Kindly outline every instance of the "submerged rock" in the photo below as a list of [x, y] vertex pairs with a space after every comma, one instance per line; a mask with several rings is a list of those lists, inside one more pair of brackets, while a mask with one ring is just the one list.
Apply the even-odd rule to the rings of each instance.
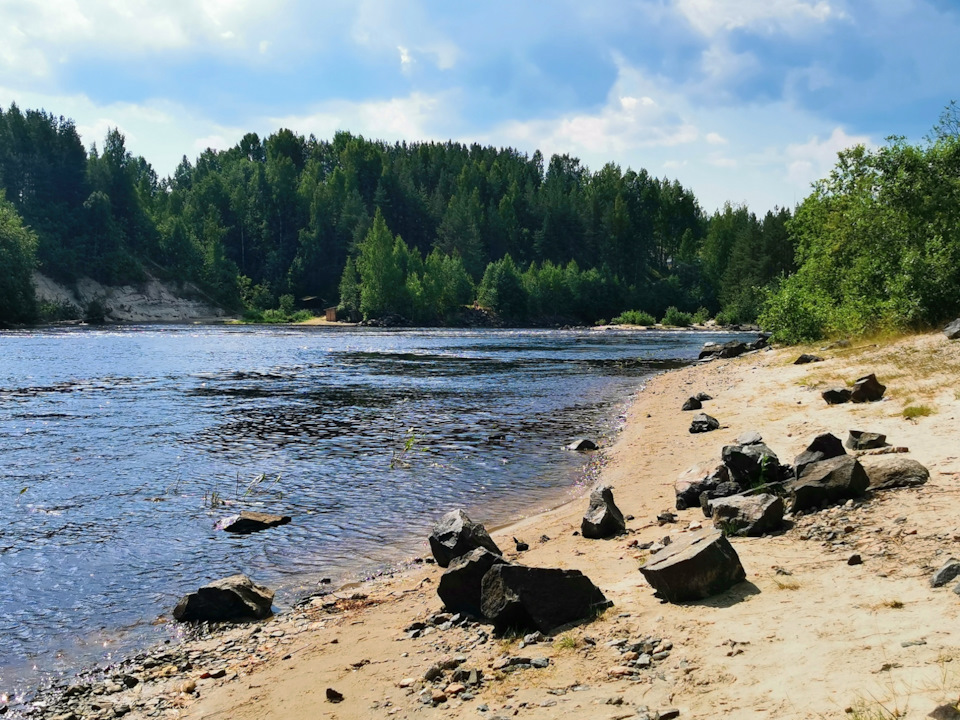
[[567, 451], [581, 452], [594, 451], [598, 449], [598, 445], [593, 441], [587, 438], [580, 438], [571, 443], [566, 446]]
[[247, 534], [286, 524], [292, 521], [290, 517], [251, 511], [243, 511], [236, 515], [226, 517], [217, 522], [215, 529], [238, 534]]

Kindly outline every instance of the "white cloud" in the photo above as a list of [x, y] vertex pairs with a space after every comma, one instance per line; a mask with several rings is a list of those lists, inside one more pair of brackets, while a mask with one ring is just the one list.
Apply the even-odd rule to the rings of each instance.
[[707, 142], [712, 145], [724, 145], [728, 144], [728, 140], [718, 133], [714, 132], [711, 132], [706, 134], [705, 138]]
[[351, 31], [351, 36], [354, 42], [366, 48], [384, 53], [400, 50], [402, 67], [410, 69], [418, 56], [427, 58], [437, 69], [448, 70], [454, 68], [460, 57], [460, 48], [436, 28], [430, 16], [416, 3], [399, 4], [388, 0], [363, 0], [358, 5]]
[[836, 127], [827, 139], [822, 140], [817, 135], [804, 144], [791, 144], [786, 148], [785, 157], [787, 165], [787, 176], [792, 183], [807, 187], [816, 180], [827, 176], [836, 163], [838, 151], [858, 145], [871, 146], [871, 138], [864, 136], [849, 135], [840, 127]]
[[740, 29], [748, 29], [763, 32], [780, 32], [795, 33], [825, 22], [846, 17], [845, 13], [833, 3], [823, 0], [674, 0], [676, 6], [695, 29], [705, 36], [713, 36], [719, 33]]

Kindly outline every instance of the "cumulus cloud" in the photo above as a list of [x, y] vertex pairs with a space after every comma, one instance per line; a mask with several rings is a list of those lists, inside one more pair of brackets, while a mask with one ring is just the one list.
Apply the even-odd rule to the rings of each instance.
[[871, 146], [871, 139], [866, 136], [848, 135], [842, 127], [836, 127], [826, 139], [815, 136], [805, 143], [788, 145], [785, 154], [785, 160], [787, 164], [787, 175], [791, 183], [807, 187], [816, 180], [827, 176], [836, 163], [838, 151], [858, 145]]
[[739, 29], [747, 29], [760, 32], [786, 32], [791, 33], [801, 31], [812, 25], [818, 25], [829, 21], [846, 17], [845, 13], [833, 3], [823, 0], [738, 0], [734, 3], [727, 0], [675, 0], [676, 7], [695, 29], [705, 36], [710, 36]]

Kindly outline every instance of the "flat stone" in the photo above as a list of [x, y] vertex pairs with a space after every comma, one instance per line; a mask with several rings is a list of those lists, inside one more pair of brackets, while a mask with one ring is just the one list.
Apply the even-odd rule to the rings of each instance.
[[670, 602], [679, 602], [706, 598], [723, 592], [745, 579], [746, 575], [736, 551], [718, 530], [710, 528], [682, 535], [639, 569], [654, 589]]
[[291, 517], [244, 510], [238, 514], [224, 518], [217, 522], [215, 529], [237, 534], [248, 534], [291, 523]]
[[856, 451], [881, 448], [886, 445], [886, 434], [869, 432], [857, 430], [849, 430], [848, 438], [845, 444], [848, 449]]

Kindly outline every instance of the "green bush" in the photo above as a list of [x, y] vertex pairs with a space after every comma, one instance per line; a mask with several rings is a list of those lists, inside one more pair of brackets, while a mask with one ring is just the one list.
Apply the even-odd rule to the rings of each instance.
[[693, 323], [692, 314], [681, 312], [675, 306], [668, 307], [661, 322], [664, 326], [681, 327], [688, 327]]
[[828, 309], [832, 304], [830, 299], [803, 285], [803, 281], [794, 275], [781, 282], [778, 288], [768, 293], [759, 317], [758, 322], [763, 329], [771, 331], [778, 342], [792, 344], [815, 341], [823, 338], [829, 323], [829, 314]]
[[710, 313], [708, 309], [702, 306], [693, 314], [692, 319], [694, 323], [702, 325], [709, 321], [710, 317]]
[[656, 324], [655, 318], [648, 313], [638, 310], [629, 310], [623, 312], [609, 322], [613, 325], [630, 325], [651, 326]]

